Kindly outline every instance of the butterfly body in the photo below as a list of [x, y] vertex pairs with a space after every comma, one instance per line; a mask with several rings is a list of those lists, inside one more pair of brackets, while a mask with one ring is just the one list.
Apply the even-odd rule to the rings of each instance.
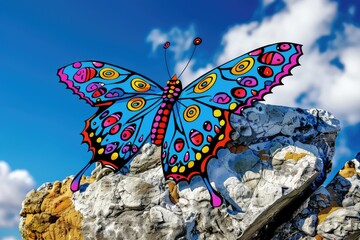
[[167, 85], [164, 89], [162, 97], [162, 102], [157, 112], [152, 125], [151, 134], [151, 142], [156, 145], [161, 146], [163, 142], [167, 127], [168, 121], [169, 121], [169, 117], [174, 105], [178, 99], [181, 93], [182, 89], [182, 85], [180, 80], [174, 75], [168, 82], [167, 80]]
[[[231, 140], [230, 135], [233, 130], [230, 123], [230, 114], [240, 114], [244, 108], [251, 107], [254, 101], [263, 100], [264, 95], [268, 94], [274, 86], [281, 85], [282, 78], [291, 74], [289, 70], [299, 65], [298, 60], [302, 54], [301, 45], [292, 43], [278, 43], [259, 48], [219, 66], [195, 80], [184, 88], [176, 75], [168, 81], [167, 85], [163, 88], [148, 78], [127, 69], [97, 61], [88, 61], [78, 62], [59, 69], [58, 74], [60, 81], [66, 84], [68, 88], [85, 100], [93, 107], [98, 107], [98, 111], [86, 121], [86, 126], [82, 133], [84, 142], [88, 144], [93, 155], [89, 163], [75, 176], [70, 188], [76, 192], [79, 188], [80, 180], [86, 169], [94, 162], [100, 162], [103, 166], [117, 171], [130, 162], [149, 138], [153, 144], [161, 146], [161, 162], [165, 178], [176, 182], [185, 181], [190, 182], [193, 177], [200, 176], [203, 180], [211, 196], [211, 202], [213, 206], [221, 206], [223, 197], [211, 186], [207, 173], [208, 161], [217, 156], [217, 152]], [[199, 41], [194, 40], [194, 44], [198, 45]]]

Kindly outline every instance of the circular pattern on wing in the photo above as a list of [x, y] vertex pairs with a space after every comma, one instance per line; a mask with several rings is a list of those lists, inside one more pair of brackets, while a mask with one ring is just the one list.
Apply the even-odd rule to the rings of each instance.
[[102, 79], [107, 80], [112, 80], [118, 78], [120, 75], [117, 71], [111, 68], [105, 68], [101, 70], [99, 74]]
[[194, 88], [194, 92], [197, 93], [202, 93], [208, 90], [213, 86], [215, 82], [217, 77], [215, 73], [211, 73], [213, 74], [210, 74], [201, 80]]
[[254, 59], [250, 57], [248, 57], [243, 59], [233, 66], [231, 70], [231, 73], [235, 75], [245, 74], [247, 72], [251, 70], [254, 64]]
[[245, 77], [239, 78], [236, 80], [239, 85], [249, 87], [253, 87], [257, 85], [258, 83], [258, 81], [256, 77], [252, 76], [249, 76]]
[[200, 108], [196, 105], [192, 105], [188, 107], [187, 107], [184, 112], [183, 114], [184, 118], [187, 122], [191, 122], [195, 120], [199, 117], [200, 113]]
[[103, 120], [102, 124], [104, 128], [105, 128], [114, 124], [120, 120], [122, 116], [122, 113], [120, 112], [112, 114], [111, 115]]
[[145, 105], [146, 102], [144, 98], [136, 97], [137, 98], [133, 98], [129, 100], [127, 104], [127, 108], [131, 111], [138, 111], [142, 109]]
[[229, 102], [230, 102], [231, 99], [228, 94], [224, 93], [220, 93], [216, 94], [213, 98], [213, 102], [221, 104], [225, 104]]
[[150, 90], [150, 84], [145, 81], [145, 80], [138, 78], [134, 78], [131, 82], [131, 86], [135, 91], [140, 92], [146, 92]]
[[242, 98], [246, 97], [247, 93], [245, 89], [241, 87], [237, 87], [239, 88], [233, 88], [231, 91], [232, 96], [234, 96], [236, 98]]

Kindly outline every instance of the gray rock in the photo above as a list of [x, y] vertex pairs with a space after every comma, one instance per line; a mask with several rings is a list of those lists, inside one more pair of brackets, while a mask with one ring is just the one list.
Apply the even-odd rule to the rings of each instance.
[[[76, 208], [83, 216], [83, 234], [85, 239], [258, 239], [270, 238], [269, 234], [283, 221], [284, 211], [289, 219], [293, 216], [294, 220], [283, 224], [288, 229], [274, 235], [274, 239], [285, 239], [281, 236], [291, 236], [291, 239], [308, 239], [318, 233], [317, 217], [320, 210], [331, 206], [330, 194], [326, 189], [318, 190], [315, 195], [306, 201], [306, 205], [296, 212], [286, 212], [290, 209], [298, 208], [301, 204], [298, 199], [315, 190], [325, 179], [331, 165], [336, 135], [340, 129], [338, 121], [330, 114], [321, 110], [307, 110], [266, 105], [258, 103], [252, 108], [246, 109], [241, 116], [231, 115], [231, 122], [235, 130], [232, 136], [233, 142], [229, 148], [219, 151], [217, 158], [212, 159], [208, 165], [208, 175], [213, 187], [219, 191], [227, 203], [218, 208], [213, 208], [210, 203], [210, 196], [200, 177], [194, 177], [190, 183], [183, 182], [178, 184], [179, 201], [175, 204], [170, 201], [169, 191], [163, 177], [160, 162], [160, 148], [147, 143], [128, 168], [128, 175], [109, 174], [98, 167], [93, 173], [97, 180], [81, 192], [73, 193], [72, 200]], [[358, 200], [345, 200], [358, 198], [356, 187], [352, 192], [347, 191], [342, 194], [341, 200], [352, 207], [353, 215], [358, 207]], [[339, 180], [337, 184], [338, 188], [348, 186]], [[323, 228], [330, 229], [334, 225], [333, 220]], [[339, 228], [335, 228], [341, 235]]]

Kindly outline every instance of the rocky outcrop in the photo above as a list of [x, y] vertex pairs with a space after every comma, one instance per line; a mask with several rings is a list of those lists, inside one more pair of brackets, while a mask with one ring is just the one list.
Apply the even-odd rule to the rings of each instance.
[[352, 239], [360, 239], [360, 162], [356, 159], [347, 162], [341, 171], [334, 178], [327, 187], [321, 187], [314, 192], [302, 205], [294, 215], [291, 220], [280, 226], [276, 231], [276, 233], [272, 239], [306, 239], [313, 236], [317, 239], [329, 239], [333, 240]]
[[[68, 209], [74, 209], [80, 215], [79, 222], [68, 219], [58, 211], [54, 213], [49, 204], [43, 203], [49, 194], [54, 191], [54, 185], [48, 185], [30, 193], [24, 203], [20, 227], [23, 239], [29, 239], [30, 234], [39, 233], [29, 219], [33, 219], [35, 214], [46, 214], [57, 217], [55, 222], [68, 226], [66, 234], [71, 234], [69, 228], [77, 229], [78, 236], [87, 239], [254, 239], [278, 238], [293, 236], [289, 232], [303, 236], [320, 236], [327, 237], [330, 228], [336, 228], [333, 217], [336, 212], [345, 219], [350, 210], [354, 216], [357, 208], [354, 200], [345, 200], [346, 205], [353, 204], [353, 208], [345, 213], [335, 207], [344, 206], [344, 202], [335, 206], [334, 200], [328, 199], [323, 187], [318, 189], [326, 177], [326, 173], [330, 170], [336, 136], [339, 130], [339, 122], [328, 112], [314, 109], [306, 110], [258, 104], [244, 111], [243, 116], [230, 116], [235, 131], [232, 137], [234, 141], [224, 149], [219, 151], [218, 156], [209, 162], [208, 171], [213, 187], [219, 191], [227, 203], [218, 208], [211, 208], [210, 197], [201, 180], [195, 177], [190, 183], [181, 183], [177, 185], [164, 181], [160, 164], [160, 149], [153, 145], [147, 144], [142, 149], [142, 153], [135, 158], [126, 174], [114, 174], [98, 166], [92, 173], [96, 181], [82, 187], [82, 191], [72, 194], [65, 189], [61, 191], [70, 199]], [[350, 190], [342, 195], [345, 199], [358, 197], [355, 188], [350, 195]], [[304, 204], [320, 200], [312, 205], [312, 209], [307, 210], [309, 214], [301, 213], [309, 206]], [[44, 207], [34, 211], [27, 211], [39, 205]], [[39, 195], [39, 201], [32, 201], [35, 195]], [[67, 186], [69, 181], [64, 181], [63, 187]], [[280, 227], [287, 227], [288, 233]], [[354, 179], [359, 175], [353, 174]], [[326, 210], [329, 206], [334, 208]]]
[[[76, 239], [78, 240], [83, 239], [82, 228], [82, 214], [74, 209], [74, 206], [72, 200], [72, 193], [70, 189], [70, 184], [72, 179], [68, 178], [63, 182], [47, 183], [42, 185], [40, 188], [35, 191], [34, 190], [28, 193], [23, 203], [23, 207], [20, 213], [21, 219], [19, 226], [23, 239], [46, 239], [61, 240]], [[88, 178], [83, 177], [82, 183], [86, 184], [93, 182], [94, 178]]]

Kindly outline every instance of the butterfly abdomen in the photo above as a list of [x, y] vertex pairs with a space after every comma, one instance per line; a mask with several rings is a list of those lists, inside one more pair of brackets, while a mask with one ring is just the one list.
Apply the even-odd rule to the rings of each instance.
[[180, 94], [182, 90], [182, 85], [180, 80], [174, 75], [172, 79], [167, 82], [167, 86], [164, 89], [162, 97], [163, 101], [160, 106], [156, 114], [152, 124], [151, 136], [151, 140], [153, 144], [162, 145], [165, 134], [170, 115], [174, 105], [178, 99]]

